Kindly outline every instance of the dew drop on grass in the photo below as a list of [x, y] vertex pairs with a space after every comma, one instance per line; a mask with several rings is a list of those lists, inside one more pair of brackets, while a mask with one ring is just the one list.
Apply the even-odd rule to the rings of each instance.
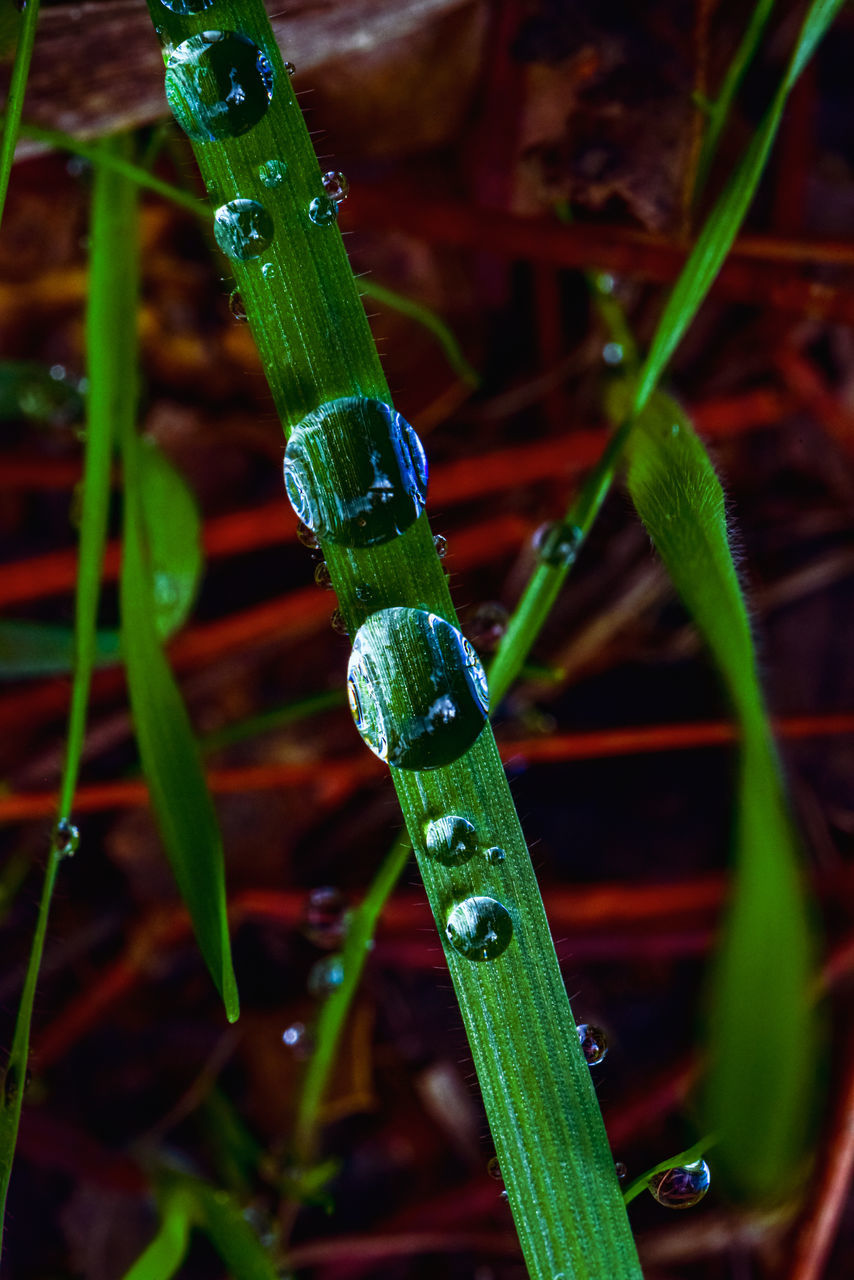
[[61, 818], [54, 826], [51, 839], [53, 848], [60, 858], [64, 858], [72, 856], [78, 850], [80, 837], [78, 828], [66, 818]]
[[321, 181], [325, 195], [332, 201], [339, 204], [345, 200], [349, 193], [349, 181], [341, 171], [328, 171], [322, 175]]
[[289, 77], [293, 77], [296, 72], [296, 68], [295, 64], [289, 61], [284, 61], [284, 67]]
[[406, 530], [420, 516], [426, 502], [427, 464], [423, 448], [411, 425], [389, 405], [371, 398], [349, 397], [325, 403], [296, 425], [285, 451], [284, 474], [286, 493], [300, 520], [320, 538], [347, 547], [365, 547], [388, 542]]
[[309, 972], [307, 985], [310, 994], [317, 998], [324, 998], [330, 994], [342, 984], [344, 979], [344, 971], [343, 960], [340, 954], [334, 954], [323, 957], [314, 964]]
[[237, 198], [222, 205], [214, 212], [214, 235], [221, 250], [233, 260], [246, 261], [259, 257], [269, 246], [274, 236], [274, 226], [272, 217], [260, 202], [244, 198]]
[[235, 138], [249, 131], [264, 117], [273, 94], [273, 71], [266, 57], [253, 41], [234, 31], [205, 31], [186, 40], [170, 51], [166, 63], [165, 86], [167, 99], [177, 122], [192, 140], [203, 142]]
[[311, 550], [315, 550], [319, 545], [317, 537], [313, 531], [305, 524], [300, 520], [297, 526], [297, 538], [302, 545]]
[[236, 290], [231, 293], [229, 300], [229, 309], [234, 319], [240, 322], [244, 322], [248, 320], [246, 308], [242, 298], [239, 292]]
[[326, 561], [322, 560], [317, 565], [314, 572], [314, 578], [317, 585], [325, 589], [332, 590], [333, 588], [330, 571]]
[[282, 1042], [293, 1054], [296, 1059], [305, 1060], [310, 1057], [314, 1050], [314, 1041], [310, 1032], [303, 1022], [297, 1021], [288, 1026], [282, 1034]]
[[434, 547], [440, 560], [444, 559], [447, 553], [447, 540], [445, 536], [437, 533], [433, 538]]
[[338, 214], [338, 206], [336, 202], [324, 194], [311, 200], [308, 211], [310, 220], [318, 226], [328, 226], [336, 221]]
[[600, 1028], [592, 1024], [578, 1024], [577, 1029], [580, 1044], [584, 1058], [589, 1066], [597, 1065], [604, 1059], [608, 1051], [608, 1041], [605, 1032]]
[[624, 351], [622, 345], [616, 342], [609, 342], [604, 345], [602, 352], [603, 361], [608, 365], [612, 367], [618, 366], [623, 362], [624, 356]]
[[498, 846], [492, 846], [486, 850], [485, 855], [486, 859], [490, 864], [495, 865], [503, 863], [506, 858], [506, 853], [504, 849]]
[[331, 615], [330, 623], [333, 630], [338, 634], [342, 636], [349, 636], [349, 629], [343, 613], [340, 608], [336, 608]]
[[276, 189], [281, 187], [285, 181], [287, 170], [287, 165], [285, 161], [275, 158], [261, 164], [258, 171], [258, 175], [262, 185], [269, 189]]
[[667, 1208], [684, 1209], [693, 1207], [704, 1197], [710, 1187], [710, 1170], [705, 1160], [700, 1159], [692, 1163], [655, 1174], [649, 1180], [648, 1189], [655, 1200]]
[[355, 638], [348, 668], [348, 693], [351, 710], [358, 729], [370, 750], [394, 767], [424, 771], [450, 764], [467, 751], [482, 731], [489, 705], [485, 673], [474, 651], [455, 626], [425, 610], [396, 607], [375, 612], [361, 626]]
[[449, 943], [464, 957], [473, 961], [486, 961], [494, 959], [501, 955], [512, 940], [513, 928], [511, 917], [504, 905], [495, 899], [487, 896], [473, 896], [457, 904], [450, 913], [445, 930]]
[[497, 1156], [493, 1156], [489, 1161], [487, 1167], [487, 1172], [490, 1177], [497, 1181], [503, 1181], [503, 1176], [501, 1170], [499, 1161]]
[[215, 0], [161, 0], [164, 6], [172, 12], [182, 16], [188, 16], [200, 14], [212, 6]]
[[320, 886], [311, 890], [306, 899], [302, 918], [301, 929], [304, 936], [315, 945], [324, 949], [333, 950], [341, 946], [346, 932], [347, 902], [340, 890], [333, 886]]
[[583, 533], [578, 527], [562, 522], [554, 522], [541, 526], [534, 536], [534, 546], [543, 562], [553, 567], [568, 567], [574, 563], [583, 538]]
[[465, 818], [454, 815], [447, 815], [430, 822], [427, 827], [425, 841], [428, 854], [443, 865], [448, 866], [460, 865], [468, 861], [477, 851], [477, 836], [475, 826]]
[[471, 641], [479, 651], [494, 651], [507, 628], [509, 617], [507, 609], [501, 604], [493, 601], [483, 603], [477, 607], [468, 630]]
[[615, 1170], [618, 1180], [621, 1182], [625, 1181], [628, 1175], [628, 1169], [625, 1163], [621, 1161], [617, 1161], [615, 1164]]
[[277, 272], [275, 264], [271, 262], [268, 262], [262, 265], [262, 276], [267, 280], [271, 280], [277, 278]]

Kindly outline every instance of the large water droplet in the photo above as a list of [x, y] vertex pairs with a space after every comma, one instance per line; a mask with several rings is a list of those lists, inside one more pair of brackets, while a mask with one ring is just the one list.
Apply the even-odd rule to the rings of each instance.
[[219, 207], [214, 213], [214, 235], [221, 250], [232, 259], [246, 261], [260, 256], [269, 246], [274, 234], [273, 220], [263, 205], [251, 199], [237, 198]]
[[321, 181], [325, 195], [336, 204], [343, 202], [349, 194], [349, 181], [341, 171], [328, 171], [322, 175]]
[[578, 1024], [577, 1029], [581, 1049], [587, 1063], [591, 1066], [596, 1065], [604, 1059], [608, 1051], [608, 1041], [605, 1032], [600, 1028], [592, 1024]]
[[182, 16], [187, 16], [200, 14], [212, 6], [215, 0], [161, 0], [164, 6], [172, 12]]
[[662, 1205], [669, 1208], [682, 1209], [693, 1207], [704, 1197], [710, 1187], [710, 1170], [705, 1160], [700, 1160], [653, 1175], [648, 1184], [648, 1188], [653, 1197]]
[[553, 567], [567, 567], [573, 565], [583, 538], [583, 532], [578, 527], [562, 522], [555, 522], [542, 526], [534, 536], [534, 545], [543, 561]]
[[78, 828], [66, 818], [61, 818], [54, 826], [52, 834], [52, 846], [60, 858], [70, 857], [76, 852], [79, 846], [80, 837]]
[[477, 850], [477, 836], [475, 826], [463, 817], [452, 815], [447, 815], [430, 822], [427, 828], [425, 841], [428, 854], [445, 866], [459, 865], [469, 860]]
[[486, 896], [473, 896], [456, 905], [449, 915], [446, 927], [446, 936], [453, 947], [466, 958], [475, 961], [491, 960], [502, 954], [512, 940], [513, 926], [509, 912], [498, 900]]
[[262, 119], [268, 108], [273, 93], [273, 70], [259, 47], [246, 37], [233, 31], [206, 31], [183, 42], [170, 51], [166, 64], [165, 87], [169, 105], [178, 123], [193, 140], [203, 142], [234, 138], [247, 132]]
[[310, 970], [307, 983], [310, 994], [318, 998], [324, 998], [343, 984], [344, 977], [344, 968], [342, 956], [337, 954], [324, 957], [316, 962]]
[[275, 158], [267, 161], [260, 165], [258, 175], [262, 185], [269, 189], [277, 189], [284, 184], [287, 172], [287, 165], [285, 161]]
[[485, 674], [476, 654], [458, 630], [448, 622], [422, 609], [390, 608], [373, 613], [360, 628], [354, 640], [348, 671], [348, 691], [351, 709], [359, 732], [372, 751], [392, 766], [424, 771], [454, 762], [475, 742], [483, 727], [489, 705]]
[[312, 222], [320, 226], [326, 226], [336, 221], [338, 214], [338, 206], [336, 202], [325, 195], [313, 199], [309, 206], [309, 216]]
[[413, 428], [390, 406], [374, 399], [351, 397], [325, 403], [299, 423], [291, 435], [285, 454], [284, 473], [286, 492], [299, 518], [320, 538], [349, 547], [364, 547], [387, 542], [407, 529], [422, 512], [426, 499], [427, 466], [423, 448]]

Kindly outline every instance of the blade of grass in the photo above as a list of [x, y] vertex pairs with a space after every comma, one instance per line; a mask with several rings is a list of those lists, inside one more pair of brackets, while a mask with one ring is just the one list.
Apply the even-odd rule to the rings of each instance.
[[166, 639], [181, 627], [191, 612], [204, 568], [202, 545], [202, 522], [195, 497], [180, 473], [153, 441], [142, 439], [135, 453], [138, 472], [133, 482], [139, 485], [142, 510], [153, 578], [156, 629], [161, 640]]
[[181, 1186], [173, 1186], [164, 1192], [161, 1198], [161, 1224], [156, 1236], [125, 1274], [124, 1280], [169, 1280], [180, 1268], [187, 1254], [195, 1205], [193, 1198]]
[[[75, 665], [57, 822], [70, 822], [83, 744], [91, 674], [96, 654], [96, 623], [110, 490], [110, 471], [113, 431], [125, 390], [121, 380], [120, 362], [113, 362], [113, 334], [121, 330], [126, 312], [135, 307], [135, 272], [115, 274], [115, 263], [122, 260], [129, 229], [133, 230], [133, 199], [111, 171], [105, 170], [97, 175], [93, 196], [89, 300], [86, 322], [89, 382], [85, 460], [80, 529], [80, 550], [75, 609]], [[47, 927], [48, 916], [64, 842], [54, 839], [49, 851], [37, 921], [5, 1077], [4, 1097], [0, 1109], [0, 1243], [25, 1081], [33, 1005]], [[120, 155], [126, 151], [126, 142], [120, 138], [110, 144]]]
[[242, 1210], [233, 1197], [198, 1180], [186, 1183], [195, 1199], [199, 1224], [219, 1254], [234, 1280], [281, 1280], [281, 1273], [247, 1221]]
[[798, 867], [797, 843], [788, 815], [778, 761], [763, 702], [747, 613], [730, 551], [723, 492], [703, 446], [680, 407], [669, 397], [657, 392], [637, 419], [627, 447], [628, 492], [677, 590], [712, 654], [738, 718], [742, 739], [735, 842], [736, 877], [722, 947], [712, 982], [708, 1036], [709, 1056], [704, 1103], [707, 1123], [720, 1137], [718, 1160], [728, 1182], [741, 1194], [756, 1199], [786, 1192], [796, 1177], [802, 1156], [813, 1092], [818, 1035], [809, 995], [815, 979], [810, 929]]
[[2, 138], [0, 142], [0, 223], [3, 215], [19, 132], [20, 123], [39, 15], [40, 0], [30, 0], [21, 17], [9, 92], [5, 106]]

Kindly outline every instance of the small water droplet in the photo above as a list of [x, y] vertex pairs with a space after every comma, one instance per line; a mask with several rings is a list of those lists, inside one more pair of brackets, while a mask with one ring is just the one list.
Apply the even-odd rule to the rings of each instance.
[[323, 195], [312, 200], [309, 206], [309, 216], [312, 222], [320, 226], [327, 226], [336, 221], [338, 214], [338, 204], [327, 196]]
[[704, 1197], [710, 1187], [710, 1170], [705, 1160], [700, 1160], [653, 1175], [648, 1184], [648, 1188], [654, 1199], [663, 1206], [676, 1209], [684, 1209], [693, 1207]]
[[478, 606], [467, 629], [471, 641], [480, 652], [491, 652], [496, 648], [507, 628], [509, 616], [507, 609], [501, 604], [495, 601], [482, 603]]
[[263, 277], [267, 280], [271, 280], [277, 278], [277, 270], [275, 264], [271, 262], [267, 262], [261, 267]]
[[302, 545], [311, 550], [315, 550], [319, 545], [317, 537], [313, 531], [304, 522], [300, 520], [297, 525], [297, 538]]
[[240, 322], [246, 322], [248, 318], [244, 302], [239, 292], [236, 290], [231, 293], [229, 300], [229, 309], [234, 319]]
[[182, 16], [187, 16], [200, 14], [212, 6], [215, 0], [161, 0], [165, 7], [172, 12]]
[[336, 204], [343, 202], [349, 194], [349, 181], [341, 171], [328, 171], [322, 175], [321, 181], [325, 195]]
[[311, 890], [307, 897], [302, 917], [301, 930], [305, 937], [315, 945], [328, 950], [337, 949], [341, 947], [346, 932], [347, 914], [347, 901], [339, 889], [333, 886], [321, 886]]
[[609, 342], [604, 345], [602, 352], [603, 361], [610, 366], [617, 366], [623, 362], [624, 356], [624, 350], [621, 344], [614, 342]]
[[420, 516], [426, 501], [427, 465], [422, 445], [410, 424], [390, 406], [374, 399], [351, 397], [325, 403], [299, 423], [292, 432], [285, 452], [284, 473], [286, 493], [299, 518], [322, 539], [350, 547], [364, 547], [387, 542], [405, 531]]
[[289, 77], [293, 77], [296, 73], [296, 69], [295, 64], [289, 61], [284, 61], [284, 67]]
[[447, 540], [445, 536], [437, 533], [433, 538], [434, 547], [440, 560], [444, 559], [447, 553]]
[[349, 636], [349, 629], [341, 608], [336, 608], [332, 613], [330, 621], [332, 629], [338, 634], [344, 636]]
[[219, 207], [214, 214], [214, 236], [221, 250], [230, 258], [240, 261], [246, 261], [259, 257], [269, 246], [274, 235], [274, 225], [271, 217], [263, 205], [253, 200], [238, 197]]
[[500, 1199], [506, 1203], [509, 1201], [509, 1193], [505, 1188], [500, 1194]]
[[358, 583], [355, 587], [355, 594], [360, 603], [369, 604], [375, 600], [375, 593], [372, 587], [367, 583]]
[[61, 818], [54, 826], [51, 839], [53, 847], [59, 857], [64, 858], [72, 856], [78, 850], [80, 837], [78, 828], [66, 818]]
[[615, 280], [614, 276], [608, 273], [601, 273], [596, 276], [595, 281], [596, 288], [602, 293], [606, 295], [613, 293], [615, 286]]
[[619, 1181], [622, 1182], [628, 1177], [628, 1169], [626, 1164], [620, 1160], [615, 1163], [615, 1171]]
[[503, 1181], [503, 1176], [501, 1170], [499, 1161], [497, 1156], [493, 1156], [489, 1161], [487, 1167], [487, 1172], [490, 1177], [497, 1181]]
[[509, 913], [502, 903], [488, 896], [473, 896], [457, 904], [450, 913], [445, 930], [449, 943], [464, 957], [473, 961], [488, 961], [500, 956], [512, 940], [513, 924]]
[[323, 957], [312, 966], [308, 978], [308, 989], [311, 995], [317, 998], [324, 998], [343, 984], [344, 977], [344, 968], [342, 956], [338, 954]]
[[680, 431], [680, 425], [677, 421], [671, 424], [671, 436], [675, 436], [679, 435]]
[[313, 1037], [304, 1023], [300, 1021], [296, 1021], [286, 1028], [282, 1035], [282, 1042], [294, 1055], [299, 1060], [305, 1060], [311, 1056], [315, 1047]]
[[169, 105], [178, 123], [193, 140], [203, 142], [238, 137], [253, 128], [265, 115], [273, 94], [273, 71], [265, 55], [249, 38], [232, 31], [205, 31], [183, 42], [169, 52], [166, 64], [165, 87]]
[[348, 668], [348, 692], [351, 710], [358, 729], [370, 750], [394, 767], [419, 770], [437, 768], [457, 760], [479, 737], [489, 707], [485, 673], [473, 649], [452, 624], [422, 609], [390, 608], [375, 612], [362, 624], [355, 638]]
[[545, 563], [553, 567], [567, 567], [573, 564], [577, 556], [579, 548], [583, 540], [583, 532], [576, 526], [560, 522], [553, 522], [542, 526], [534, 535], [534, 546]]
[[317, 585], [332, 591], [333, 587], [330, 570], [326, 561], [322, 560], [317, 565], [314, 572], [314, 579]]
[[448, 866], [461, 865], [470, 859], [477, 850], [477, 836], [475, 826], [465, 818], [454, 815], [447, 815], [430, 822], [427, 827], [425, 841], [428, 854], [443, 865]]
[[287, 164], [284, 160], [273, 158], [260, 165], [258, 175], [262, 185], [269, 189], [277, 189], [284, 184], [287, 172]]
[[578, 1024], [577, 1029], [579, 1040], [584, 1058], [590, 1066], [596, 1065], [604, 1059], [608, 1051], [608, 1038], [602, 1029], [592, 1024]]
[[485, 853], [486, 860], [491, 864], [496, 865], [503, 863], [506, 858], [506, 853], [504, 849], [498, 846], [494, 846], [487, 849]]

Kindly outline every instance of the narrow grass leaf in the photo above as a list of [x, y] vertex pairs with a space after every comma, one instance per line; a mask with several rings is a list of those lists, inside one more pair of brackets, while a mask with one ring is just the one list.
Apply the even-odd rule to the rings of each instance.
[[162, 1197], [162, 1216], [160, 1228], [150, 1244], [126, 1273], [123, 1280], [169, 1280], [180, 1268], [187, 1254], [195, 1202], [183, 1188], [172, 1188]]
[[816, 1034], [811, 1011], [812, 951], [807, 911], [799, 877], [796, 840], [787, 810], [778, 762], [761, 695], [749, 622], [729, 545], [723, 492], [702, 444], [680, 407], [669, 397], [657, 392], [637, 419], [627, 447], [628, 485], [632, 500], [676, 588], [712, 654], [738, 718], [742, 736], [735, 836], [735, 884], [720, 955], [712, 981], [709, 1017], [709, 1058], [704, 1099], [707, 1123], [720, 1137], [718, 1160], [729, 1183], [740, 1194], [756, 1198], [777, 1195], [794, 1181], [802, 1154], [813, 1081]]
[[166, 639], [183, 625], [190, 613], [196, 597], [204, 566], [201, 517], [195, 497], [181, 474], [153, 441], [141, 438], [137, 451], [138, 473], [134, 480], [139, 487], [146, 538], [152, 568], [156, 628], [160, 639]]
[[4, 110], [2, 139], [0, 137], [0, 222], [3, 214], [19, 131], [21, 117], [32, 56], [39, 13], [40, 0], [30, 0], [20, 19], [14, 61], [9, 90]]
[[[1, 620], [0, 625], [0, 680], [14, 680], [69, 672], [73, 670], [75, 651], [75, 632], [72, 628], [18, 620]], [[114, 631], [97, 631], [91, 660], [96, 667], [118, 664], [121, 660], [119, 634]]]
[[252, 1229], [238, 1203], [227, 1193], [197, 1181], [191, 1185], [196, 1200], [199, 1225], [208, 1237], [225, 1264], [229, 1275], [235, 1280], [280, 1280], [280, 1272]]

